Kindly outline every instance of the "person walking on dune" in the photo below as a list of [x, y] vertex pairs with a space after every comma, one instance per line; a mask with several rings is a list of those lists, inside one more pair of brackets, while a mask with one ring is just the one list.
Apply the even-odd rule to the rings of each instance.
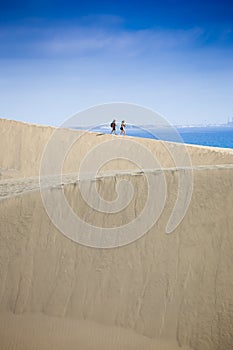
[[110, 125], [112, 129], [111, 131], [111, 135], [113, 132], [116, 136], [116, 119], [113, 119], [112, 123]]
[[125, 135], [126, 135], [125, 127], [126, 125], [124, 119], [121, 123], [120, 132], [121, 136], [122, 134]]

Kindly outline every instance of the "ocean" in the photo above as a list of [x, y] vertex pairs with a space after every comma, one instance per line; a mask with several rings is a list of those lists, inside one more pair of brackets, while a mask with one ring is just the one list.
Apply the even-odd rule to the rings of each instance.
[[[179, 138], [176, 134], [169, 132], [163, 131], [159, 131], [150, 126], [145, 127], [141, 126], [139, 127], [130, 125], [126, 127], [126, 131], [127, 135], [132, 136], [147, 138], [156, 139], [161, 139], [166, 141], [183, 142], [189, 144], [208, 146], [226, 148], [233, 148], [233, 127], [227, 126], [218, 126], [196, 127], [177, 127], [176, 130], [179, 135]], [[104, 125], [89, 130], [103, 133], [110, 133], [111, 130], [109, 126]], [[120, 133], [118, 127], [117, 133]]]
[[200, 145], [207, 146], [219, 147], [224, 148], [233, 148], [233, 127], [196, 127], [194, 128], [184, 128], [178, 129], [179, 132], [181, 136], [184, 141], [184, 143]]

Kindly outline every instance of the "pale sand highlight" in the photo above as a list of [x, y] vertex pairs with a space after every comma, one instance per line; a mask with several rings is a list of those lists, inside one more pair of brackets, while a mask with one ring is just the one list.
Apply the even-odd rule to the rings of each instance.
[[[188, 147], [194, 166], [194, 192], [188, 212], [180, 225], [172, 235], [163, 234], [176, 198], [177, 174], [175, 169], [165, 170], [168, 189], [167, 205], [158, 222], [148, 233], [136, 242], [121, 248], [100, 250], [82, 246], [66, 238], [53, 226], [44, 209], [38, 189], [38, 172], [43, 148], [53, 129], [10, 121], [0, 120], [1, 134], [0, 138], [2, 179], [0, 186], [0, 247], [0, 350], [59, 349], [101, 350], [114, 349], [139, 349], [172, 350], [181, 349], [208, 350], [233, 350], [233, 237], [232, 233], [233, 223], [232, 209], [233, 205], [233, 151], [201, 147]], [[96, 225], [122, 224], [137, 213], [141, 203], [134, 199], [130, 207], [113, 219], [109, 216], [99, 215], [82, 203], [78, 209], [81, 216]], [[109, 163], [104, 170], [111, 172], [101, 180], [100, 193], [109, 200], [109, 182], [115, 184], [115, 174], [124, 169], [135, 186], [141, 191], [145, 184], [142, 176], [134, 176], [135, 168], [116, 161], [113, 167]], [[101, 141], [100, 137], [113, 138], [109, 135], [98, 137], [94, 134], [86, 134], [79, 150], [74, 148], [65, 163], [66, 173], [77, 172], [76, 167], [89, 147]], [[77, 203], [81, 203], [80, 194], [72, 175], [68, 175], [65, 192], [72, 209], [77, 210]], [[149, 140], [138, 140], [146, 145], [159, 156], [164, 167], [170, 167], [174, 165], [160, 142]]]

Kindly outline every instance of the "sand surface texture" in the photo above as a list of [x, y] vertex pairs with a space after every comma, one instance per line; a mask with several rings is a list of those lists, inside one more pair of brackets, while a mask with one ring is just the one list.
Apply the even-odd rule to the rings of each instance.
[[[146, 200], [146, 183], [144, 174], [132, 164], [118, 160], [103, 165], [98, 179], [88, 178], [80, 180], [78, 176], [79, 165], [87, 152], [92, 146], [117, 137], [108, 135], [84, 134], [82, 140], [71, 149], [64, 162], [62, 183], [56, 175], [39, 178], [40, 164], [44, 148], [53, 132], [52, 128], [0, 120], [1, 135], [0, 142], [1, 149], [0, 214], [0, 349], [103, 349], [146, 349], [174, 350], [178, 349], [211, 350], [233, 350], [233, 344], [233, 214], [233, 156], [232, 151], [194, 146], [187, 147], [192, 162], [193, 180], [193, 193], [186, 215], [172, 234], [165, 234], [166, 225], [176, 201], [179, 171], [161, 142], [150, 140], [136, 140], [156, 154], [162, 166], [167, 186], [166, 205], [159, 218], [146, 234], [131, 244], [111, 249], [97, 249], [78, 244], [65, 236], [52, 223], [42, 202], [39, 185], [51, 194], [63, 188], [66, 198], [74, 212], [84, 220], [97, 227], [106, 228], [125, 225], [139, 215]], [[87, 205], [81, 195], [79, 184], [85, 181], [86, 186], [91, 189], [94, 181], [102, 197], [112, 202], [116, 195], [118, 182], [123, 179], [132, 182], [135, 193], [126, 209], [118, 213], [104, 214]], [[150, 168], [150, 177], [157, 177], [161, 170]], [[80, 132], [64, 130], [62, 136], [67, 137]], [[77, 238], [80, 232], [77, 226]]]

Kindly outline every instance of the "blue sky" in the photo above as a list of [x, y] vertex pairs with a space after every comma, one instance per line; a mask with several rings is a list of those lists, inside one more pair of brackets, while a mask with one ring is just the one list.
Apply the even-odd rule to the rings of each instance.
[[222, 123], [233, 115], [233, 2], [225, 0], [189, 1], [180, 0], [148, 1], [78, 1], [49, 0], [33, 1], [9, 1], [0, 1], [0, 116], [12, 119], [44, 124], [58, 125], [69, 116], [81, 110], [97, 104], [120, 101], [134, 103], [148, 107], [160, 113], [173, 124]]

